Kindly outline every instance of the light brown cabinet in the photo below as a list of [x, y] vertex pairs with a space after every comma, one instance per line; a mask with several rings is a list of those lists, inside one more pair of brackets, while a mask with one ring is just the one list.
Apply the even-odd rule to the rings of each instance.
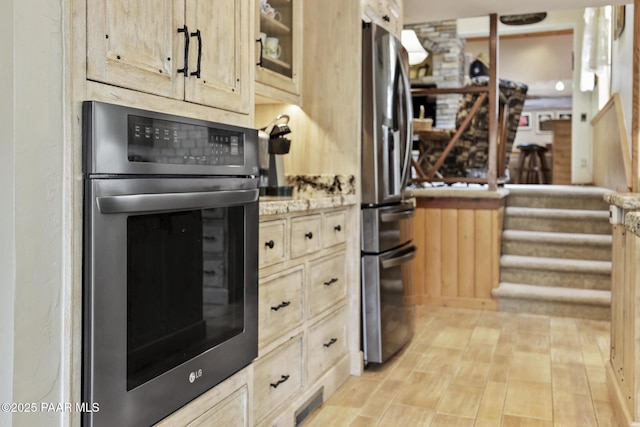
[[300, 401], [301, 396], [316, 392], [324, 375], [333, 376], [329, 381], [333, 384], [341, 382], [339, 369], [327, 374], [341, 362], [348, 362], [347, 267], [346, 254], [347, 214], [345, 209], [331, 209], [312, 213], [280, 215], [260, 221], [259, 245], [264, 245], [266, 251], [277, 251], [277, 242], [284, 241], [284, 258], [280, 256], [281, 248], [273, 258], [266, 252], [263, 258], [271, 260], [280, 259], [279, 263], [260, 261], [259, 300], [259, 357], [255, 363], [254, 378], [254, 417], [257, 425], [290, 425], [294, 414], [306, 400]]
[[302, 0], [255, 0], [257, 4], [256, 9], [256, 33], [258, 46], [256, 50], [258, 58], [256, 62], [256, 94], [270, 100], [290, 103], [300, 105], [302, 50]]
[[134, 2], [126, 1], [87, 0], [87, 79], [134, 90], [246, 114], [250, 113], [253, 84], [250, 80], [249, 65], [252, 49], [250, 34], [246, 29], [252, 21], [250, 0], [191, 1], [145, 0]]
[[190, 427], [209, 426], [248, 426], [253, 425], [250, 409], [250, 398], [249, 373], [248, 369], [243, 369], [215, 387], [206, 392], [153, 426], [158, 427], [186, 426]]
[[362, 0], [363, 19], [369, 22], [373, 22], [381, 26], [400, 37], [402, 29], [402, 0]]

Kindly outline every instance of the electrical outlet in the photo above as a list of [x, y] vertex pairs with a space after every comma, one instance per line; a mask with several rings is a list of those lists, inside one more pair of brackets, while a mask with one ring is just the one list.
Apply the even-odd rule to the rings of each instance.
[[585, 159], [581, 159], [581, 168], [586, 168], [587, 166], [587, 160]]
[[615, 225], [620, 224], [624, 224], [624, 219], [625, 213], [624, 209], [618, 207], [614, 205], [610, 205], [609, 211], [609, 220], [610, 224]]

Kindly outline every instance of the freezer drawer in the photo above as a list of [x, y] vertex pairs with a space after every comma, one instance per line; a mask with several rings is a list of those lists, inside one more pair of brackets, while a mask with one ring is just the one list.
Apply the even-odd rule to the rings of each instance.
[[387, 360], [409, 342], [413, 334], [414, 324], [414, 306], [407, 303], [410, 299], [405, 297], [407, 288], [413, 284], [407, 282], [411, 279], [411, 264], [416, 252], [416, 247], [409, 244], [400, 248], [376, 255], [362, 255], [362, 283], [363, 349], [365, 362], [381, 363]]
[[401, 236], [401, 227], [403, 222], [412, 220], [415, 212], [415, 208], [411, 202], [404, 202], [387, 206], [366, 208], [362, 207], [362, 243], [361, 250], [365, 253], [380, 253], [400, 246], [407, 243], [407, 239]]

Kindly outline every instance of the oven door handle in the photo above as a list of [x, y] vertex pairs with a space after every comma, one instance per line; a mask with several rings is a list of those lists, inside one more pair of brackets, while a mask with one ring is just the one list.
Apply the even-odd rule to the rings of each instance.
[[386, 269], [398, 266], [415, 258], [417, 247], [413, 245], [408, 247], [395, 250], [386, 255], [380, 257], [380, 264], [383, 269]]
[[223, 191], [205, 192], [175, 193], [129, 195], [103, 196], [96, 199], [97, 207], [102, 214], [134, 213], [185, 210], [224, 206], [239, 205], [257, 201], [259, 190], [253, 189], [251, 190]]

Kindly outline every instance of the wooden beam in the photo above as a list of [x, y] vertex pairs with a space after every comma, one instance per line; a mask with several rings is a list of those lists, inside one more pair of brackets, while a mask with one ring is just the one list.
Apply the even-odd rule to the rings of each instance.
[[497, 190], [497, 152], [498, 154], [497, 140], [499, 88], [498, 79], [499, 72], [498, 67], [498, 60], [499, 40], [497, 34], [498, 14], [490, 14], [490, 21], [489, 60], [490, 61], [489, 74], [489, 124], [488, 147], [488, 171], [487, 175], [489, 191], [493, 191]]
[[[573, 35], [574, 32], [573, 29], [565, 29], [561, 30], [545, 31], [535, 32], [531, 32], [512, 34], [505, 34], [499, 35], [499, 40], [518, 39], [525, 38], [548, 37], [558, 36], [565, 35]], [[489, 42], [489, 36], [477, 36], [475, 37], [470, 37], [464, 38], [468, 42]]]

